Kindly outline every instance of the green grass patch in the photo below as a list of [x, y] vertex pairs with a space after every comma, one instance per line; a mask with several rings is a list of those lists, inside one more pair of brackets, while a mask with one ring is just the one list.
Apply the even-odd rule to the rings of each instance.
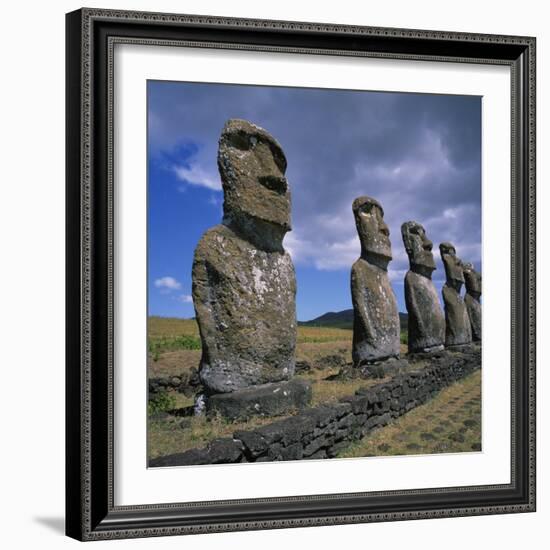
[[166, 351], [187, 350], [201, 350], [201, 342], [199, 337], [188, 335], [179, 335], [181, 336], [167, 337], [159, 337], [149, 338], [148, 343], [148, 350], [154, 360], [158, 360], [160, 354]]
[[175, 408], [177, 402], [174, 394], [169, 392], [159, 392], [149, 399], [148, 404], [148, 412], [150, 415], [161, 412], [166, 412]]

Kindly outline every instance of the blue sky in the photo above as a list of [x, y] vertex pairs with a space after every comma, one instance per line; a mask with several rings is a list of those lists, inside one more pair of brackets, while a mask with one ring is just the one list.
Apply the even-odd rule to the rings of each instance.
[[287, 176], [292, 194], [293, 229], [283, 241], [293, 259], [297, 276], [297, 319], [306, 321], [326, 312], [351, 308], [349, 284], [350, 269], [360, 250], [350, 205], [355, 197], [366, 194], [381, 201], [390, 230], [394, 258], [388, 269], [401, 311], [406, 311], [402, 286], [408, 263], [399, 228], [404, 221], [415, 220], [423, 224], [434, 246], [437, 268], [432, 277], [439, 290], [445, 278], [438, 248], [440, 241], [453, 241], [460, 257], [481, 269], [481, 97], [439, 95], [148, 81], [148, 270], [149, 314], [187, 318], [194, 316], [191, 294], [191, 268], [194, 249], [203, 232], [221, 222], [223, 197], [216, 161], [218, 137], [227, 118], [244, 118], [268, 130], [281, 144], [288, 160]]

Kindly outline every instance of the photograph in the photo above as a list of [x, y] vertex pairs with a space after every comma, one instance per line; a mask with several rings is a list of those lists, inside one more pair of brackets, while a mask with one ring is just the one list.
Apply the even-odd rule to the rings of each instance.
[[467, 95], [150, 80], [147, 85], [147, 312], [147, 462], [149, 468], [302, 460], [312, 460], [482, 452], [482, 265], [482, 96]]

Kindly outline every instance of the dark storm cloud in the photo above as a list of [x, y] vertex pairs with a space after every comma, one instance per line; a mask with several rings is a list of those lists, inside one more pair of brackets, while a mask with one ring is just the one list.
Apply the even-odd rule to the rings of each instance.
[[[399, 227], [404, 221], [415, 220], [423, 224], [436, 249], [440, 241], [453, 241], [461, 258], [481, 265], [481, 100], [477, 97], [320, 90], [309, 89], [169, 83], [151, 83], [149, 91], [150, 111], [150, 149], [156, 159], [177, 158], [166, 168], [174, 170], [184, 185], [201, 185], [217, 193], [221, 190], [216, 164], [217, 141], [224, 122], [231, 117], [245, 118], [265, 128], [279, 140], [286, 154], [293, 202], [293, 230], [284, 241], [298, 263], [309, 263], [320, 269], [348, 269], [359, 252], [351, 206], [353, 199], [362, 194], [372, 195], [382, 203], [391, 232], [394, 260], [390, 265], [392, 278], [400, 282], [408, 266]], [[444, 278], [437, 250], [438, 268], [433, 279]], [[189, 153], [178, 159], [174, 152], [183, 146]]]

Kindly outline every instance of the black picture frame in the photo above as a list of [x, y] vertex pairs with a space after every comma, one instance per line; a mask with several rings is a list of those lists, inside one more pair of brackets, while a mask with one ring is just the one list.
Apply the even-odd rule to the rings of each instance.
[[[67, 222], [66, 261], [66, 534], [80, 540], [89, 540], [262, 529], [535, 511], [535, 38], [277, 21], [87, 9], [82, 9], [66, 15], [66, 218]], [[321, 495], [196, 503], [147, 504], [117, 508], [113, 502], [113, 254], [113, 188], [111, 135], [112, 127], [112, 44], [125, 42], [179, 45], [199, 42], [205, 47], [297, 52], [331, 55], [357, 55], [403, 59], [508, 65], [511, 70], [512, 188], [512, 332], [511, 483], [504, 485]]]

